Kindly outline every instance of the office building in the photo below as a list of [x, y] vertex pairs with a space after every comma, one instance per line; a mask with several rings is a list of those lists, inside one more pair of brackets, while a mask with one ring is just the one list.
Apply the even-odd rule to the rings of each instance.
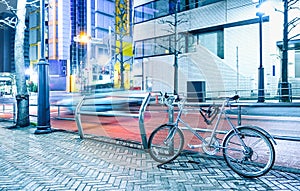
[[[178, 52], [178, 92], [185, 94], [189, 93], [188, 85], [192, 83], [204, 83], [204, 89], [207, 97], [216, 97], [222, 95], [230, 95], [238, 93], [244, 96], [251, 96], [257, 94], [258, 84], [258, 73], [260, 53], [260, 37], [262, 37], [262, 60], [264, 72], [265, 95], [276, 95], [281, 74], [281, 50], [276, 42], [282, 41], [283, 21], [283, 15], [273, 8], [282, 9], [282, 1], [276, 0], [269, 2], [269, 8], [262, 17], [262, 36], [259, 35], [259, 24], [260, 20], [256, 13], [260, 11], [257, 7], [258, 3], [251, 0], [189, 0], [185, 1], [167, 0], [150, 1], [140, 0], [134, 3], [134, 27], [135, 61], [134, 65], [136, 76], [135, 80], [136, 86], [141, 86], [147, 89], [172, 92], [175, 84], [174, 61], [174, 53]], [[299, 77], [297, 68], [299, 68], [299, 40], [293, 43], [294, 50], [289, 51], [289, 81], [297, 81]], [[290, 19], [296, 17], [291, 13]]]
[[[46, 57], [49, 63], [50, 83], [50, 90], [69, 91], [78, 91], [98, 80], [100, 75], [100, 70], [105, 63], [108, 62], [108, 57], [101, 60], [101, 55], [109, 55], [108, 50], [109, 48], [106, 43], [109, 34], [109, 30], [114, 24], [114, 12], [115, 8], [114, 1], [106, 0], [59, 0], [48, 0], [47, 4], [46, 29], [47, 33], [46, 40]], [[40, 57], [39, 20], [39, 10], [37, 9], [30, 12], [30, 61], [32, 70], [36, 73], [36, 67]], [[88, 36], [89, 41], [85, 42], [78, 42], [78, 37], [83, 34]], [[75, 83], [80, 85], [75, 87]]]

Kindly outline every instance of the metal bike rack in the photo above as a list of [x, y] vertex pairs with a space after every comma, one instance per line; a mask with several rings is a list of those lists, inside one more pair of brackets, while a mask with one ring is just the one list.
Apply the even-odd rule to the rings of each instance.
[[81, 111], [81, 107], [84, 105], [84, 101], [89, 99], [93, 99], [96, 97], [90, 96], [83, 96], [77, 105], [75, 111], [75, 119], [78, 130], [78, 135], [79, 133], [80, 138], [84, 139], [84, 134], [82, 126], [81, 117], [81, 115], [86, 115], [105, 116], [116, 116], [129, 117], [138, 118], [139, 120], [139, 126], [140, 134], [142, 142], [144, 149], [147, 149], [148, 147], [146, 132], [144, 125], [144, 113], [148, 104], [150, 100], [151, 94], [147, 92], [143, 99], [141, 106], [139, 109], [139, 113], [138, 114], [134, 114], [122, 112], [114, 112], [116, 111], [110, 112], [95, 112], [85, 111]]

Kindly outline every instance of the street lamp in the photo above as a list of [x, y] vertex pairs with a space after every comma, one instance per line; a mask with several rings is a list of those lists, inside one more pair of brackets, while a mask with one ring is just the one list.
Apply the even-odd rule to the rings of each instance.
[[38, 113], [37, 124], [37, 128], [34, 133], [37, 134], [42, 134], [51, 133], [52, 131], [50, 125], [50, 113], [49, 92], [49, 65], [45, 58], [45, 0], [40, 0], [40, 24], [41, 44], [41, 48], [40, 52], [41, 56], [38, 65]]
[[[90, 63], [91, 56], [90, 55], [91, 47], [92, 49], [91, 45], [104, 45], [103, 39], [99, 38], [94, 38], [89, 35], [88, 35], [84, 32], [79, 32], [81, 33], [73, 38], [74, 41], [79, 43], [83, 45], [87, 45], [86, 63], [87, 77], [87, 85], [88, 87], [93, 80], [92, 78], [93, 74], [92, 67]], [[82, 66], [81, 69], [83, 69]], [[81, 73], [80, 73], [81, 75], [83, 74]], [[82, 70], [81, 72], [83, 72]]]
[[[262, 57], [262, 29], [263, 17], [264, 13], [259, 11], [255, 14], [259, 17], [259, 53], [260, 55], [259, 60], [258, 77], [258, 102], [263, 102], [265, 101], [264, 86], [264, 71]], [[263, 0], [259, 0], [257, 7], [261, 7]]]

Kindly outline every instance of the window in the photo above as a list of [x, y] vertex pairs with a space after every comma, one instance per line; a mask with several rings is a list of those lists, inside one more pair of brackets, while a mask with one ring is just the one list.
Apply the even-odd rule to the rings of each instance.
[[154, 39], [148, 39], [150, 40], [145, 40], [144, 43], [144, 56], [153, 56], [154, 54], [154, 47], [155, 49]]
[[156, 47], [155, 51], [156, 49], [155, 53], [156, 55], [167, 54], [171, 52], [170, 49], [170, 37], [168, 36], [164, 37], [160, 37], [156, 39]]
[[[175, 10], [176, 6], [178, 0], [156, 0], [158, 1], [153, 1], [149, 3], [136, 7], [135, 6], [134, 13], [134, 22], [137, 23], [142, 22], [161, 17], [166, 16], [172, 14], [174, 14], [176, 9]], [[224, 1], [222, 0], [180, 0], [179, 3], [178, 10], [179, 12], [195, 8], [202, 6], [204, 6], [221, 1]]]
[[[221, 58], [224, 58], [224, 39], [223, 32], [221, 29], [220, 31], [201, 33], [192, 35], [191, 33], [178, 33], [178, 39], [177, 50], [181, 53], [195, 52], [195, 45], [200, 44]], [[174, 35], [169, 35], [167, 36], [163, 36], [151, 39], [142, 40], [142, 41], [135, 42], [135, 53], [136, 57], [155, 56], [162, 55], [173, 54], [175, 45], [174, 40]]]
[[158, 0], [160, 1], [155, 1], [154, 4], [154, 8], [156, 9], [155, 13], [155, 17], [153, 18], [156, 18], [168, 15], [169, 13], [169, 7], [165, 5], [168, 5], [169, 3], [169, 1], [167, 0]]
[[135, 42], [135, 56], [138, 57], [142, 57], [143, 55], [143, 41], [137, 41], [139, 42]]
[[149, 3], [151, 4], [146, 4], [143, 8], [144, 18], [145, 20], [149, 20], [154, 18], [154, 15], [156, 11], [153, 7], [153, 3]]
[[205, 47], [213, 53], [221, 58], [224, 58], [224, 40], [223, 31], [214, 31], [216, 32], [201, 33], [197, 34], [197, 44]]
[[143, 21], [143, 14], [144, 10], [143, 12], [144, 7], [137, 7], [134, 11], [134, 16], [135, 14], [134, 18], [134, 22], [136, 23], [140, 23], [139, 22]]
[[295, 76], [296, 78], [300, 78], [300, 50], [296, 51], [295, 52]]

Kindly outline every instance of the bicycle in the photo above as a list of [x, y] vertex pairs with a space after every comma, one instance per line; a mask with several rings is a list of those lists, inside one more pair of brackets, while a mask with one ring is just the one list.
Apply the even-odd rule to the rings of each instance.
[[[237, 101], [240, 97], [237, 95], [230, 98], [226, 98], [222, 103], [221, 107], [215, 104], [213, 104], [206, 109], [200, 108], [200, 113], [207, 125], [211, 124], [217, 116], [217, 119], [210, 135], [205, 138], [202, 136], [186, 122], [180, 117], [185, 109], [186, 98], [180, 101], [177, 96], [168, 96], [166, 93], [163, 97], [163, 103], [169, 107], [169, 109], [173, 109], [177, 102], [179, 110], [175, 122], [163, 124], [156, 128], [150, 135], [148, 145], [150, 156], [156, 161], [160, 163], [167, 163], [178, 157], [183, 149], [184, 143], [184, 137], [181, 126], [179, 128], [179, 122], [185, 126], [187, 130], [193, 133], [196, 138], [200, 140], [203, 143], [199, 145], [186, 145], [191, 149], [199, 148], [202, 147], [204, 152], [210, 155], [214, 155], [222, 150], [224, 159], [229, 167], [235, 172], [243, 177], [252, 178], [258, 177], [267, 174], [275, 163], [275, 152], [273, 144], [277, 145], [274, 139], [266, 130], [259, 127], [250, 125], [236, 126], [232, 123], [227, 113], [226, 112], [232, 101]], [[224, 137], [221, 145], [216, 135], [222, 116], [223, 116], [231, 128]]]

